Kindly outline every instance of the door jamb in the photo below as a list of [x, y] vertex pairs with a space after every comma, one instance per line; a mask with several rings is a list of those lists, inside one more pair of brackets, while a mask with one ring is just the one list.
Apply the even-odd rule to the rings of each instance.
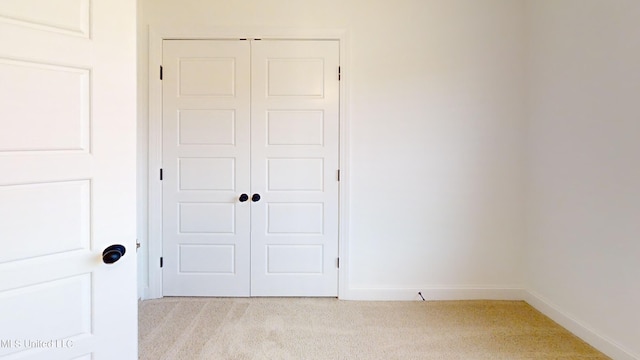
[[339, 40], [339, 59], [341, 70], [339, 109], [339, 165], [340, 171], [339, 194], [339, 233], [338, 238], [339, 260], [338, 298], [342, 299], [349, 298], [349, 213], [349, 186], [350, 182], [349, 163], [349, 100], [348, 85], [350, 80], [349, 35], [348, 31], [343, 29], [272, 29], [213, 28], [199, 29], [192, 28], [182, 29], [168, 29], [149, 27], [148, 86], [149, 97], [148, 120], [148, 175], [148, 270], [149, 287], [145, 299], [162, 298], [162, 271], [159, 260], [162, 256], [162, 184], [158, 175], [162, 165], [162, 83], [159, 77], [159, 70], [162, 63], [162, 45], [164, 40], [179, 39], [226, 39], [231, 40], [242, 39], [313, 40]]

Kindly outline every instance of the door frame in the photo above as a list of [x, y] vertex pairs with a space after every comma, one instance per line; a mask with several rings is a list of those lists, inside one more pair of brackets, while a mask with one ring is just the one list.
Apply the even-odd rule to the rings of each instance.
[[289, 29], [267, 28], [177, 28], [149, 27], [148, 85], [149, 97], [148, 120], [148, 249], [147, 267], [149, 286], [143, 297], [145, 299], [162, 298], [162, 270], [159, 265], [162, 253], [162, 184], [159, 178], [159, 171], [162, 167], [162, 83], [159, 77], [160, 67], [162, 63], [163, 40], [198, 39], [223, 40], [249, 39], [278, 40], [339, 40], [341, 74], [339, 106], [339, 162], [340, 174], [338, 208], [339, 216], [339, 229], [338, 238], [339, 260], [338, 299], [348, 299], [349, 265], [349, 177], [349, 82], [350, 78], [349, 37], [348, 31], [343, 29]]

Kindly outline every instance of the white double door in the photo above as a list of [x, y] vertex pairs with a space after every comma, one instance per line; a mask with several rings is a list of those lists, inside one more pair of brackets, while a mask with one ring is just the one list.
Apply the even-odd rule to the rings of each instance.
[[163, 293], [167, 296], [337, 296], [338, 280], [338, 230], [339, 46], [338, 41], [276, 40], [165, 40], [163, 46]]

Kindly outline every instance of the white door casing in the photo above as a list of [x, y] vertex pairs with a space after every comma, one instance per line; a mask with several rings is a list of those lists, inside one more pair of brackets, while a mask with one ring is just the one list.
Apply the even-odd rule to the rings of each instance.
[[[135, 243], [135, 66], [136, 4], [123, 0], [63, 0], [54, 2], [39, 0], [8, 0], [0, 2], [0, 173], [0, 288], [0, 359], [88, 359], [101, 360], [137, 358], [137, 315]], [[102, 250], [114, 243], [125, 245], [127, 253], [117, 262], [108, 266], [102, 262]]]
[[[300, 41], [179, 40], [163, 42], [163, 255], [164, 259], [163, 295], [243, 296], [338, 296], [338, 228], [339, 84], [338, 79], [339, 41]], [[246, 193], [251, 199], [243, 203], [239, 197]], [[258, 201], [252, 201], [255, 194], [263, 197]]]

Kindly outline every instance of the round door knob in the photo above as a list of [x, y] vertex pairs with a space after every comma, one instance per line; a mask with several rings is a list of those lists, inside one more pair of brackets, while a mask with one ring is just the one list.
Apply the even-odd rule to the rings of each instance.
[[243, 202], [247, 201], [249, 197], [248, 196], [247, 194], [241, 194], [240, 198], [239, 196], [239, 201], [242, 202]]
[[253, 194], [251, 200], [254, 202], [260, 201], [261, 197], [260, 195], [256, 193], [257, 194]]
[[126, 250], [124, 246], [122, 245], [116, 244], [108, 247], [104, 250], [102, 255], [103, 261], [106, 264], [111, 264], [116, 262], [125, 254]]

